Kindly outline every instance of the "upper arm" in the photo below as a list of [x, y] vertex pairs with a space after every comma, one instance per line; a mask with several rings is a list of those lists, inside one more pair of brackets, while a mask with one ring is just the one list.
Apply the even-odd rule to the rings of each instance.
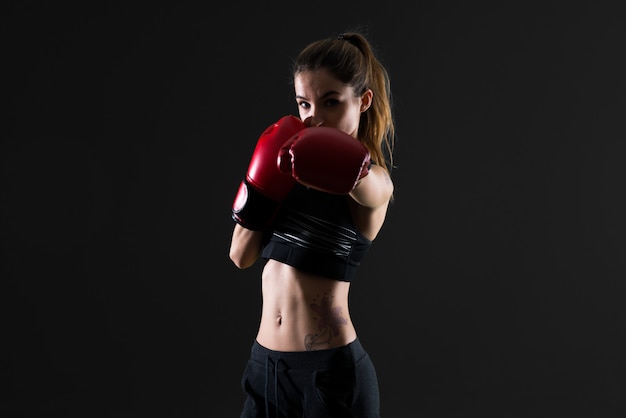
[[361, 233], [370, 240], [374, 240], [381, 228], [385, 220], [389, 203], [394, 190], [394, 185], [387, 171], [377, 165], [372, 165], [368, 174], [359, 183], [355, 189], [349, 193], [355, 203], [353, 206], [353, 216], [355, 224]]

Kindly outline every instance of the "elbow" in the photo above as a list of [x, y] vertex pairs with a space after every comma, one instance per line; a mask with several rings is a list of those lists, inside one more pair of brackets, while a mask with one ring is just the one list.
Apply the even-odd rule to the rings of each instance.
[[244, 265], [243, 259], [240, 253], [236, 251], [235, 251], [231, 248], [229, 253], [229, 257], [232, 262], [238, 269], [242, 269], [246, 268], [245, 263]]
[[242, 270], [247, 268], [251, 266], [247, 263], [245, 263], [240, 259], [235, 258], [231, 257], [231, 260], [235, 266], [236, 267], [241, 270]]
[[233, 264], [239, 269], [245, 269], [250, 267], [253, 265], [257, 258], [256, 256], [252, 257], [232, 248], [229, 253], [229, 257]]

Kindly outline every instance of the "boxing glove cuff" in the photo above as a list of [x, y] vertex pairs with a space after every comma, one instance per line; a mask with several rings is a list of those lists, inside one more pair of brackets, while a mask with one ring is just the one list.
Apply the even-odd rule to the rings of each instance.
[[271, 199], [252, 187], [245, 178], [241, 183], [232, 208], [232, 219], [242, 226], [248, 229], [261, 231], [267, 229], [271, 224], [282, 202]]

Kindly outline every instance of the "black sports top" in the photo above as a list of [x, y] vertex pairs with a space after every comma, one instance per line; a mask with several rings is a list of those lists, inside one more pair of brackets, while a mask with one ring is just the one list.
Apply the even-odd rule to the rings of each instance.
[[274, 223], [272, 233], [263, 248], [261, 256], [265, 259], [274, 259], [306, 272], [342, 281], [351, 281], [355, 275], [356, 271], [371, 245], [372, 241], [363, 236], [354, 225], [348, 202], [349, 196], [325, 193], [297, 184], [287, 197]]

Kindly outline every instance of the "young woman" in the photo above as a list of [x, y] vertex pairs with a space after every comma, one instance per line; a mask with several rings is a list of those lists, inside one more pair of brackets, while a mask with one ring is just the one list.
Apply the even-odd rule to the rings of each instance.
[[285, 116], [266, 130], [258, 140], [247, 174], [241, 184], [233, 205], [234, 228], [229, 257], [239, 269], [249, 268], [260, 258], [265, 262], [262, 275], [262, 310], [260, 324], [242, 380], [243, 389], [247, 395], [241, 417], [379, 417], [380, 409], [378, 382], [374, 366], [357, 336], [348, 305], [350, 286], [359, 265], [384, 223], [394, 190], [390, 174], [395, 133], [391, 107], [391, 95], [388, 73], [375, 56], [371, 45], [363, 35], [355, 32], [313, 42], [304, 48], [294, 60], [293, 81], [299, 117]]

